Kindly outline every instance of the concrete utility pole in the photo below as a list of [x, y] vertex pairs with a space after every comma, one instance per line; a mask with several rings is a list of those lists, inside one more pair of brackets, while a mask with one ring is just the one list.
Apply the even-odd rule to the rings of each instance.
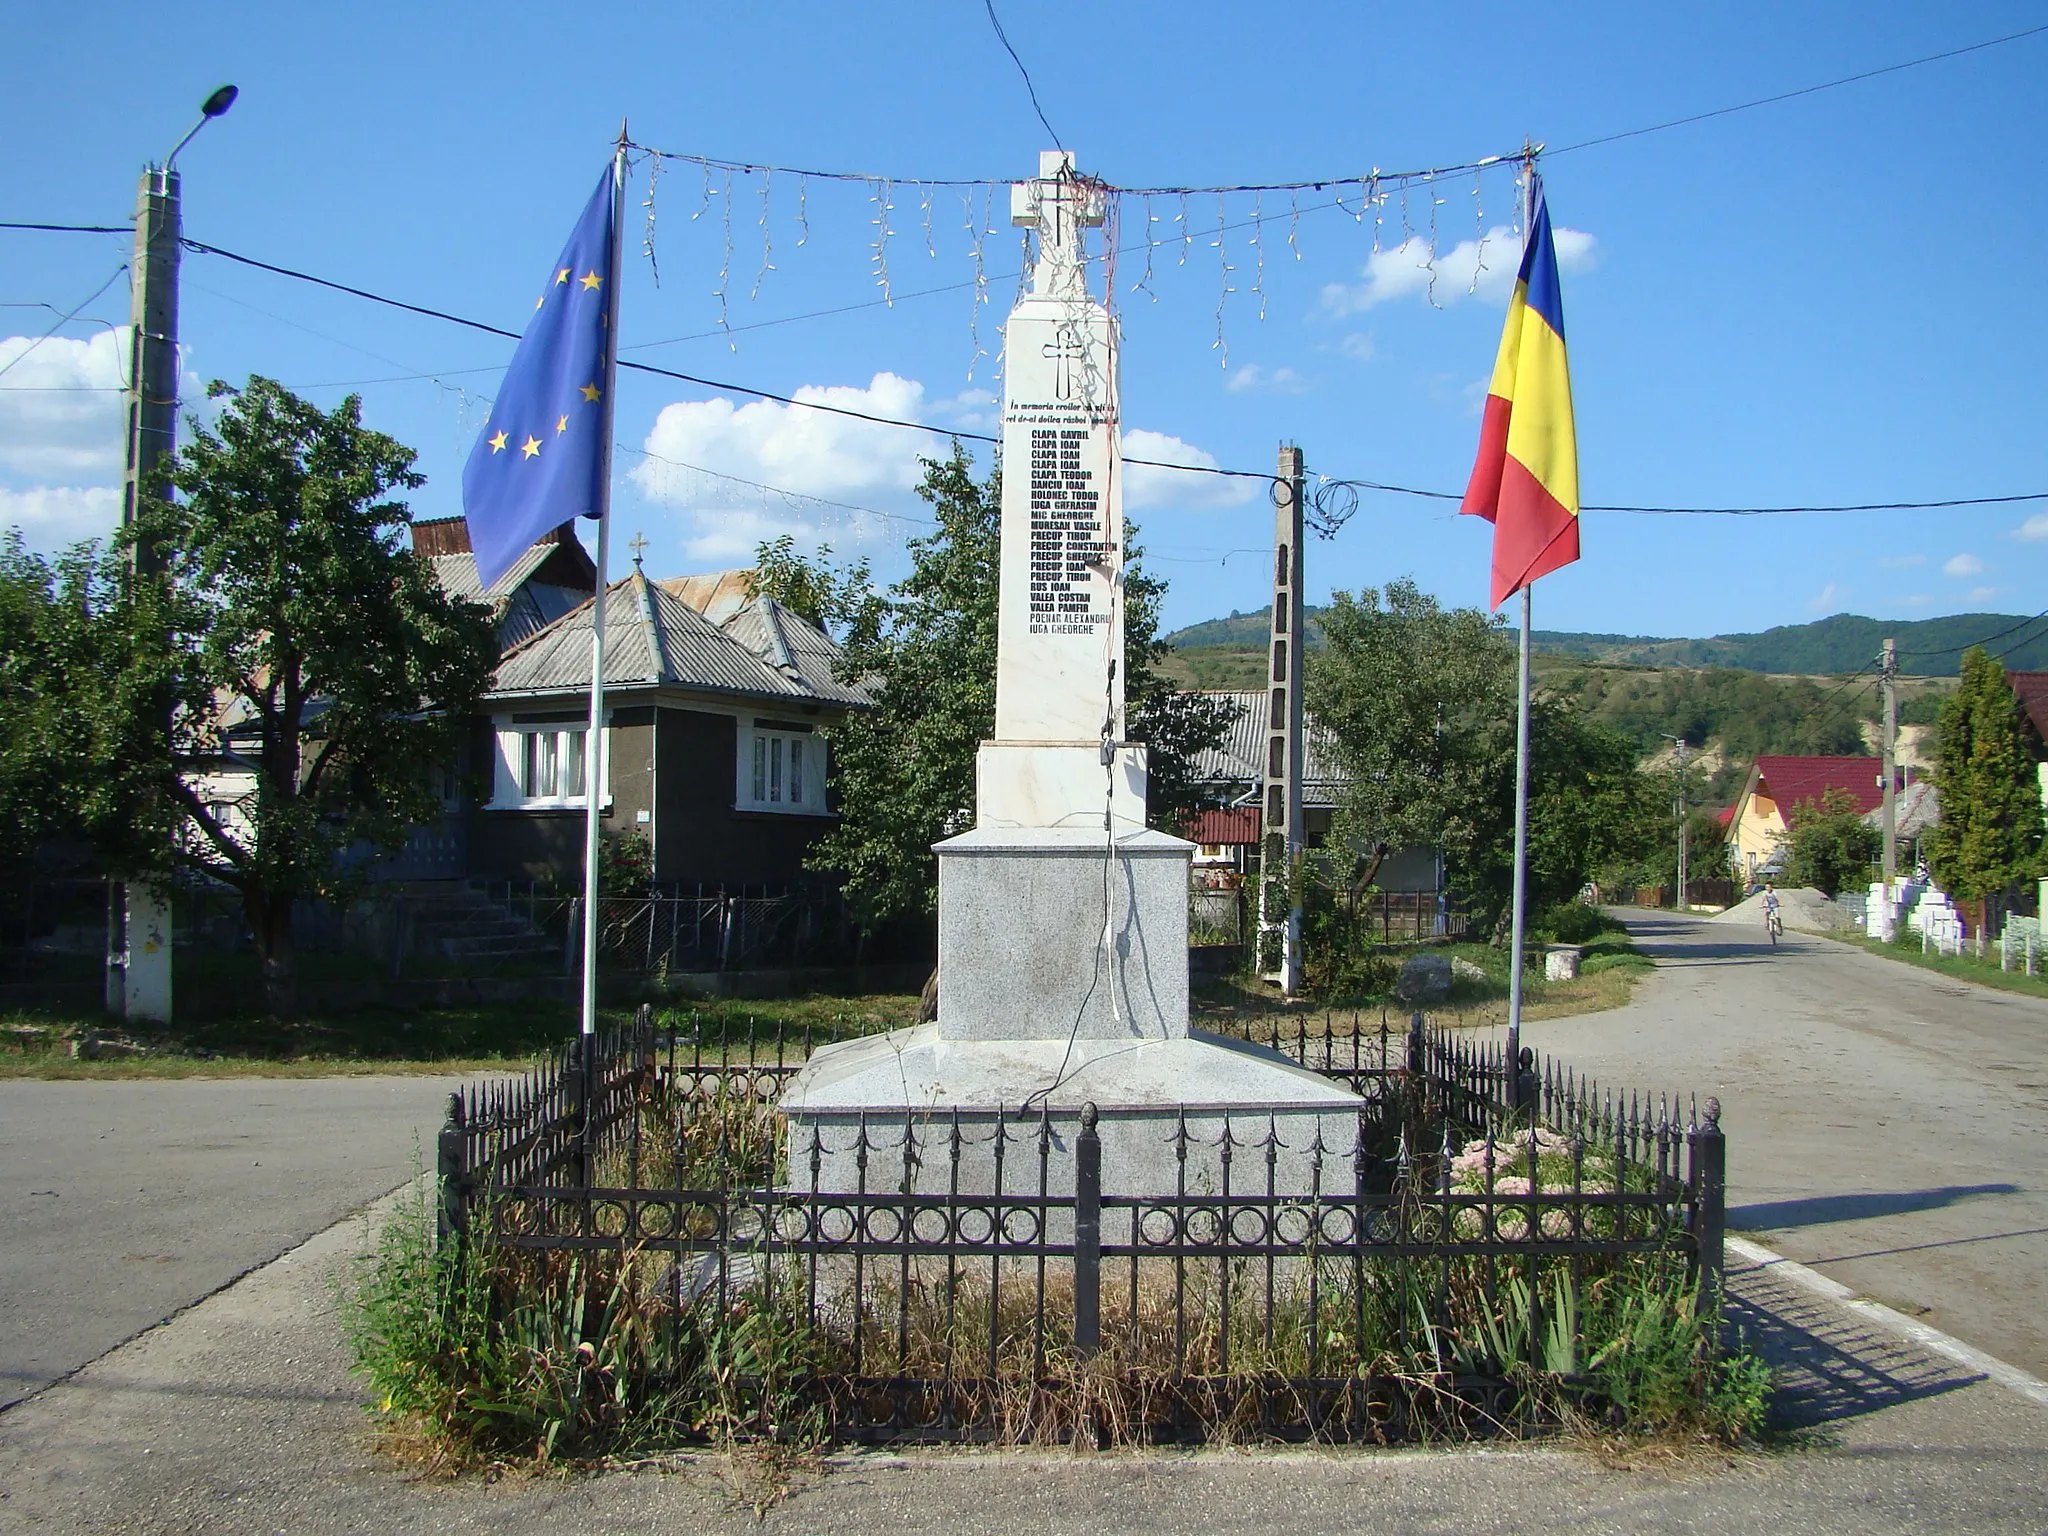
[[1263, 786], [1259, 921], [1261, 960], [1268, 943], [1278, 942], [1278, 968], [1264, 975], [1290, 997], [1302, 988], [1302, 914], [1298, 890], [1284, 918], [1267, 905], [1280, 897], [1273, 881], [1289, 879], [1303, 847], [1302, 783], [1304, 716], [1302, 697], [1303, 653], [1305, 649], [1302, 540], [1304, 524], [1304, 456], [1296, 445], [1280, 447], [1274, 497], [1276, 510], [1274, 586], [1271, 619], [1265, 773]]
[[1892, 938], [1892, 907], [1897, 869], [1895, 781], [1896, 775], [1897, 704], [1896, 699], [1897, 657], [1895, 639], [1888, 636], [1883, 642], [1881, 677], [1883, 704], [1882, 749], [1882, 861], [1883, 905], [1882, 934], [1887, 941]]
[[1682, 912], [1689, 910], [1688, 893], [1688, 849], [1686, 760], [1687, 742], [1682, 738], [1677, 738], [1676, 745], [1677, 786], [1676, 805], [1677, 829], [1677, 892], [1676, 909]]
[[[178, 336], [178, 281], [182, 228], [177, 155], [207, 122], [225, 113], [235, 100], [237, 88], [223, 85], [203, 102], [201, 117], [169, 153], [162, 167], [146, 167], [139, 184], [131, 271], [131, 330], [126, 402], [126, 444], [122, 513], [123, 530], [132, 529], [140, 514], [145, 490], [161, 462], [174, 452], [179, 385]], [[150, 881], [127, 881], [110, 897], [107, 1010], [121, 1017], [168, 1023], [172, 1010], [171, 909], [167, 891]], [[138, 577], [154, 574], [161, 565], [156, 549], [137, 543], [130, 551], [131, 568]]]

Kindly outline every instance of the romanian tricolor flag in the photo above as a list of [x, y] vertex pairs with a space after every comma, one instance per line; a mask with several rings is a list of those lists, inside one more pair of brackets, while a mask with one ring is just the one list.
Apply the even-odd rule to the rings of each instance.
[[1579, 558], [1579, 498], [1575, 434], [1558, 273], [1547, 206], [1538, 183], [1531, 236], [1526, 245], [1486, 401], [1478, 456], [1460, 510], [1494, 522], [1491, 604], [1495, 607], [1536, 579]]

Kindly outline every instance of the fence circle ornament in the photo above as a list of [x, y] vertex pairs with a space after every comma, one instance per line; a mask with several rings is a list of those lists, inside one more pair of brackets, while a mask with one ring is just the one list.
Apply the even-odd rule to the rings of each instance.
[[867, 1208], [863, 1213], [862, 1234], [866, 1242], [894, 1244], [902, 1237], [904, 1225], [903, 1214], [898, 1208], [888, 1205], [875, 1205]]
[[1143, 1211], [1138, 1222], [1139, 1240], [1148, 1245], [1163, 1247], [1172, 1245], [1178, 1236], [1179, 1224], [1171, 1210], [1154, 1206]]

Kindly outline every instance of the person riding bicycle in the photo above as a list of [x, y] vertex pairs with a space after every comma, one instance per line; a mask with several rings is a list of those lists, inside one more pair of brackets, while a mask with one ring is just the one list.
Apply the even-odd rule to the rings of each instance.
[[1766, 878], [1762, 895], [1762, 905], [1766, 927], [1773, 931], [1773, 936], [1782, 929], [1780, 913], [1781, 901], [1772, 881]]

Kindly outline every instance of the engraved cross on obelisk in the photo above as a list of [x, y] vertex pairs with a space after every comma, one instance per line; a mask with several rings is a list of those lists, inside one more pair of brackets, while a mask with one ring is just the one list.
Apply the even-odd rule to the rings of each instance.
[[1012, 186], [1012, 225], [1036, 227], [1040, 252], [1033, 272], [1032, 293], [1062, 298], [1087, 299], [1080, 230], [1105, 223], [1106, 199], [1101, 186], [1077, 178], [1071, 151], [1041, 152], [1039, 178]]

